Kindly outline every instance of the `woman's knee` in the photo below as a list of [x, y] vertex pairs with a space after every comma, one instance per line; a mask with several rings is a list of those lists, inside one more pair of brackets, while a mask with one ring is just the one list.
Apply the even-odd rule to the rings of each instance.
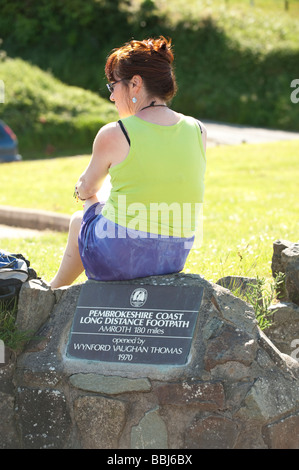
[[75, 233], [74, 232], [79, 234], [80, 229], [82, 221], [83, 215], [83, 211], [76, 211], [71, 217], [69, 227], [69, 232]]

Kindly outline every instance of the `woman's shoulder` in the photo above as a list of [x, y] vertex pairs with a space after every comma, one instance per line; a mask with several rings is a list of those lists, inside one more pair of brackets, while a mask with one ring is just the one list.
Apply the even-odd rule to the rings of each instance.
[[182, 119], [183, 118], [187, 121], [189, 121], [191, 125], [192, 125], [196, 124], [199, 128], [201, 133], [203, 145], [204, 147], [204, 151], [206, 151], [207, 139], [207, 130], [206, 126], [202, 123], [202, 121], [192, 116], [190, 116], [182, 115]]
[[186, 115], [182, 114], [180, 114], [181, 118], [182, 118], [193, 123], [197, 123], [197, 124], [200, 128], [200, 129], [206, 133], [207, 131], [206, 127], [200, 119], [196, 118], [193, 116]]
[[123, 159], [127, 155], [129, 150], [129, 146], [119, 125], [118, 122], [112, 122], [103, 126], [98, 132], [94, 140], [93, 147], [93, 153], [95, 156], [99, 155], [101, 159], [106, 157], [110, 165], [117, 163]]
[[109, 145], [114, 145], [120, 140], [122, 140], [123, 136], [123, 135], [119, 122], [115, 121], [117, 122], [111, 122], [107, 124], [106, 124], [100, 128], [94, 140], [94, 145], [101, 145], [105, 144]]
[[119, 129], [119, 125], [118, 122], [111, 122], [102, 126], [99, 130], [96, 136], [96, 138], [101, 138], [113, 136], [117, 133]]

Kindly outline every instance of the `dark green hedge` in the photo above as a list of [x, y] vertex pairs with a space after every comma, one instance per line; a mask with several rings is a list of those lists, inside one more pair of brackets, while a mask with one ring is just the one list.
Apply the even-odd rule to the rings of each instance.
[[293, 130], [299, 130], [299, 108], [290, 99], [291, 90], [290, 83], [295, 78], [299, 78], [299, 48], [272, 49], [268, 52], [242, 46], [227, 35], [212, 17], [184, 20], [173, 23], [171, 19], [157, 11], [153, 0], [144, 0], [137, 12], [132, 13], [129, 0], [13, 0], [0, 0], [0, 33], [4, 41], [3, 46], [10, 56], [20, 56], [46, 70], [50, 69], [54, 75], [66, 83], [98, 92], [104, 97], [109, 98], [105, 86], [104, 69], [105, 59], [112, 48], [119, 46], [133, 37], [139, 39], [145, 37], [163, 35], [172, 37], [176, 56], [176, 72], [180, 91], [172, 104], [175, 109], [201, 118], [227, 122]]

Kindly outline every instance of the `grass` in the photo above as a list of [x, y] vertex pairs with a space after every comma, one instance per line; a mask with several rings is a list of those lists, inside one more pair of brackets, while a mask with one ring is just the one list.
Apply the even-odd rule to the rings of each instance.
[[[219, 20], [231, 17], [240, 20], [247, 21], [249, 15], [262, 15], [265, 19], [265, 14], [269, 19], [278, 18], [282, 21], [290, 19], [291, 20], [299, 16], [299, 4], [298, 0], [290, 0], [288, 10], [286, 10], [284, 0], [254, 0], [254, 6], [252, 6], [250, 0], [172, 0], [171, 3], [166, 0], [156, 0], [155, 2], [160, 11], [172, 11], [172, 21], [177, 21], [183, 16], [187, 17], [211, 14], [215, 15]], [[137, 8], [142, 0], [133, 0], [133, 8]]]
[[75, 157], [55, 158], [42, 160], [28, 161], [24, 161], [15, 163], [1, 164], [0, 185], [0, 204], [54, 211], [61, 213], [70, 214], [79, 208], [73, 197], [74, 187], [78, 178], [87, 165], [89, 159], [88, 155]]
[[208, 166], [206, 200], [204, 208], [204, 238], [201, 250], [191, 254], [186, 267], [188, 272], [200, 271], [209, 279], [214, 281], [223, 276], [230, 275], [243, 275], [265, 277], [271, 276], [272, 243], [278, 239], [287, 239], [294, 242], [298, 241], [299, 217], [299, 206], [297, 180], [299, 176], [298, 159], [299, 141], [256, 145], [242, 145], [234, 147], [218, 147], [208, 151]]
[[[286, 12], [286, 14], [293, 14], [293, 12], [299, 13], [299, 4], [298, 0], [289, 0], [289, 7], [288, 11], [285, 11], [285, 0], [254, 0], [253, 2], [250, 0], [182, 0], [173, 0], [172, 3], [174, 9], [185, 7], [187, 10], [195, 8], [200, 9], [208, 8], [212, 10], [219, 8], [226, 11], [229, 11], [237, 9], [245, 12], [262, 10], [261, 11], [269, 13], [279, 13]], [[167, 0], [156, 0], [156, 3], [162, 8], [167, 6]], [[142, 0], [133, 0], [133, 4], [138, 4]]]
[[33, 338], [32, 332], [28, 331], [23, 332], [17, 329], [15, 322], [17, 311], [17, 303], [15, 299], [10, 302], [0, 302], [0, 338], [4, 343], [6, 347], [16, 352], [20, 351], [26, 342]]
[[[285, 49], [291, 49], [298, 50], [298, 39], [299, 25], [297, 20], [299, 16], [299, 0], [289, 0], [289, 9], [285, 11], [284, 4], [284, 0], [255, 0], [253, 7], [249, 0], [172, 0], [172, 2], [165, 0], [157, 0], [154, 2], [160, 13], [166, 13], [167, 19], [174, 27], [179, 22], [188, 22], [195, 18], [199, 21], [203, 18], [212, 17], [216, 24], [225, 34], [232, 41], [238, 44], [243, 48], [248, 48], [255, 51], [259, 51], [262, 55], [274, 50]], [[137, 9], [142, 0], [135, 0], [133, 3], [133, 8]]]
[[[42, 234], [40, 236], [36, 236], [25, 238], [5, 238], [1, 239], [1, 246], [3, 250], [13, 252], [19, 252], [27, 256], [30, 261], [30, 265], [36, 271], [38, 276], [49, 282], [55, 274], [59, 266], [67, 240], [67, 234], [65, 233], [53, 232], [48, 230], [40, 233]], [[84, 282], [86, 279], [84, 272], [76, 282]]]
[[[298, 191], [299, 169], [298, 163], [299, 141], [287, 141], [276, 143], [230, 146], [220, 146], [208, 149], [208, 162], [206, 178], [206, 192], [204, 208], [203, 241], [200, 249], [193, 249], [189, 255], [184, 271], [198, 273], [213, 282], [226, 275], [243, 275], [262, 278], [271, 278], [272, 243], [278, 239], [285, 239], [298, 243], [299, 223], [299, 204]], [[53, 159], [45, 161], [22, 162], [1, 165], [0, 184], [1, 189], [0, 203], [15, 206], [41, 208], [69, 214], [81, 208], [72, 198], [73, 186], [78, 176], [87, 164], [89, 156]], [[45, 232], [41, 236], [24, 239], [2, 239], [1, 244], [3, 249], [13, 252], [17, 251], [23, 253], [40, 276], [49, 281], [58, 267], [66, 241], [66, 234]], [[86, 280], [83, 274], [79, 280]], [[18, 193], [16, 187], [22, 188]]]

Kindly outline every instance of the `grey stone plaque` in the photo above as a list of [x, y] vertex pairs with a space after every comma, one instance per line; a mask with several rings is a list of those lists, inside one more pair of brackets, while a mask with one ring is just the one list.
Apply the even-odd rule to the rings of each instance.
[[67, 347], [67, 357], [75, 359], [142, 364], [157, 364], [182, 365], [187, 362], [196, 323], [202, 298], [203, 288], [198, 286], [177, 286], [118, 284], [87, 283], [82, 286]]

